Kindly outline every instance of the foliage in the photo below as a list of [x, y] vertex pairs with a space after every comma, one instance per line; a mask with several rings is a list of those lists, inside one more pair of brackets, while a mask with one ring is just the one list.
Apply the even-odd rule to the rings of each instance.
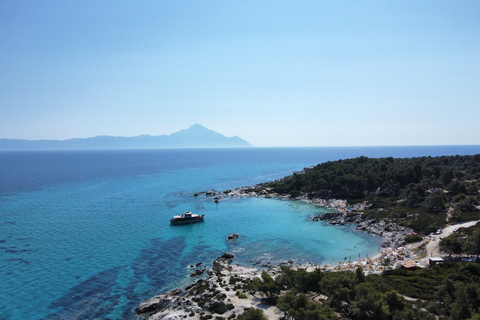
[[217, 302], [213, 302], [209, 307], [209, 310], [213, 313], [222, 314], [228, 311], [229, 309], [226, 304], [222, 301], [215, 301]]
[[423, 240], [423, 237], [421, 235], [415, 234], [417, 235], [408, 235], [406, 238], [406, 242], [409, 243], [419, 242]]
[[[282, 179], [257, 186], [280, 194], [324, 198], [346, 198], [350, 203], [367, 201], [372, 205], [363, 212], [363, 219], [386, 220], [410, 227], [420, 233], [427, 234], [444, 226], [449, 221], [463, 221], [479, 217], [480, 191], [480, 155], [469, 156], [425, 157], [406, 159], [385, 158], [373, 159], [365, 157], [323, 163], [304, 171]], [[364, 275], [361, 269], [351, 272], [323, 273], [319, 271], [311, 272], [301, 269], [295, 270], [285, 267], [275, 279], [265, 273], [252, 283], [252, 288], [262, 292], [268, 302], [275, 304], [284, 311], [286, 319], [333, 319], [338, 314], [347, 319], [433, 319], [437, 316], [452, 319], [479, 319], [480, 301], [480, 263], [444, 263], [431, 268], [412, 271], [397, 269], [386, 271], [381, 275]], [[453, 253], [465, 253], [480, 256], [480, 226], [461, 230], [440, 242], [440, 247]], [[413, 242], [420, 240], [421, 235], [410, 235], [406, 241]], [[327, 296], [327, 300], [322, 303], [312, 298], [319, 295]], [[410, 302], [404, 297], [410, 297], [416, 302]]]
[[375, 219], [388, 218], [401, 224], [412, 228], [418, 232], [429, 233], [446, 224], [447, 220], [446, 209], [452, 208], [450, 220], [455, 221], [463, 221], [472, 219], [479, 216], [478, 206], [480, 202], [480, 155], [466, 156], [423, 157], [402, 159], [397, 159], [390, 157], [377, 159], [364, 157], [326, 162], [279, 180], [262, 184], [258, 187], [294, 197], [305, 195], [309, 197], [332, 198], [343, 198], [352, 202], [367, 201], [374, 205], [366, 214]]
[[306, 294], [302, 293], [295, 295], [293, 291], [289, 291], [288, 293], [280, 297], [277, 305], [285, 314], [285, 319], [312, 320], [334, 319], [336, 318], [333, 313], [333, 310], [327, 305], [322, 305], [314, 302], [309, 299]]
[[264, 315], [263, 310], [256, 308], [249, 308], [251, 309], [247, 309], [237, 318], [240, 320], [268, 320], [268, 318]]
[[277, 299], [278, 294], [279, 294], [281, 289], [281, 285], [277, 282], [266, 272], [262, 272], [261, 277], [262, 279], [255, 278], [252, 285], [254, 290], [262, 292], [266, 295], [266, 302], [270, 304], [275, 304]]
[[462, 228], [457, 230], [456, 232], [449, 236], [440, 240], [440, 249], [445, 252], [453, 254], [461, 254], [474, 255], [478, 258], [480, 254], [480, 224], [478, 224], [469, 228]]
[[[372, 275], [364, 276], [360, 268], [353, 272], [348, 271], [340, 272], [307, 272], [302, 269], [294, 270], [285, 266], [276, 278], [271, 280], [265, 276], [262, 282], [276, 283], [276, 306], [283, 311], [286, 319], [335, 319], [336, 313], [352, 319], [435, 319], [434, 315], [454, 319], [466, 319], [478, 317], [480, 306], [480, 264], [474, 263], [444, 263], [433, 267], [412, 271], [396, 269], [385, 272], [381, 275]], [[317, 286], [306, 286], [304, 282], [319, 280]], [[327, 297], [327, 301], [321, 302], [316, 299], [320, 294]], [[417, 302], [410, 303], [406, 300], [405, 296], [410, 297]]]

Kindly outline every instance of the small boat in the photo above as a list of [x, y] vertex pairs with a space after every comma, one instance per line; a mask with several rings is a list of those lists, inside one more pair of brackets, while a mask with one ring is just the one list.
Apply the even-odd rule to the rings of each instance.
[[193, 223], [202, 222], [204, 221], [204, 216], [206, 215], [200, 215], [192, 213], [188, 211], [180, 215], [173, 216], [173, 218], [169, 220], [171, 224], [174, 225], [189, 224]]

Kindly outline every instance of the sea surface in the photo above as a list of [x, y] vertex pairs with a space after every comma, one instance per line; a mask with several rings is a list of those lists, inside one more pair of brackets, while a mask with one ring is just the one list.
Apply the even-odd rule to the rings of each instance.
[[[309, 166], [327, 161], [363, 156], [374, 157], [402, 157], [480, 154], [480, 146], [431, 146], [427, 147], [281, 148], [129, 150], [119, 151], [0, 151], [0, 319], [132, 319], [135, 307], [144, 300], [162, 292], [188, 284], [192, 279], [188, 276], [196, 269], [189, 266], [202, 263], [201, 267], [211, 267], [212, 261], [224, 252], [235, 254], [235, 263], [250, 266], [257, 262], [274, 264], [292, 260], [296, 263], [308, 262], [323, 264], [372, 255], [378, 252], [381, 239], [359, 232], [352, 232], [353, 226], [329, 226], [322, 222], [311, 222], [310, 216], [322, 213], [325, 209], [298, 202], [255, 198], [224, 198], [218, 203], [204, 196], [194, 197], [193, 193], [201, 191], [234, 189], [280, 178]], [[186, 226], [171, 226], [168, 221], [173, 215], [189, 211], [206, 215], [205, 222]], [[225, 238], [235, 231], [241, 238], [228, 242]]]

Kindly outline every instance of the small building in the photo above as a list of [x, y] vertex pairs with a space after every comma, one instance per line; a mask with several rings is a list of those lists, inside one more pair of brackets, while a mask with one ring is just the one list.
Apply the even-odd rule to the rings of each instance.
[[413, 271], [419, 269], [419, 267], [417, 263], [417, 261], [413, 260], [409, 260], [407, 261], [406, 261], [401, 264], [401, 268], [407, 270]]
[[430, 267], [444, 262], [443, 258], [439, 257], [432, 257], [430, 258], [429, 259], [429, 265]]

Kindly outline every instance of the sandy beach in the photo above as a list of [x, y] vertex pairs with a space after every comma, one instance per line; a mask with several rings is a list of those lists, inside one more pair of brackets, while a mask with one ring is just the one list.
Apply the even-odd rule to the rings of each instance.
[[[439, 256], [439, 240], [450, 235], [461, 227], [466, 228], [477, 224], [480, 220], [451, 225], [444, 228], [440, 234], [428, 236], [420, 243], [397, 248], [386, 248], [373, 257], [351, 261], [339, 261], [335, 264], [331, 263], [321, 266], [308, 263], [292, 267], [296, 269], [301, 268], [311, 272], [318, 268], [326, 272], [355, 271], [358, 267], [362, 267], [366, 275], [373, 274], [380, 274], [388, 269], [400, 268], [403, 264], [415, 267], [428, 267], [428, 257]], [[225, 295], [225, 300], [233, 305], [234, 309], [228, 312], [239, 314], [252, 307], [260, 308], [269, 319], [281, 319], [284, 314], [276, 307], [263, 304], [261, 298], [249, 293], [242, 297], [238, 296], [232, 285], [228, 285], [230, 278], [246, 279], [261, 278], [261, 273], [266, 270], [229, 264], [230, 259], [226, 264], [221, 265], [222, 277], [218, 277], [214, 272], [210, 273], [210, 277], [204, 280], [213, 285]], [[182, 297], [172, 293], [165, 293], [144, 302], [140, 307], [147, 308], [151, 305], [166, 303], [165, 308], [151, 315], [148, 319], [179, 319], [202, 310], [201, 308], [185, 300], [190, 295], [186, 293]], [[426, 255], [419, 256], [416, 252], [416, 248], [426, 243]], [[280, 271], [279, 267], [271, 266], [267, 271], [273, 278]], [[200, 319], [197, 313], [192, 319]]]
[[[397, 248], [386, 248], [371, 258], [359, 259], [355, 261], [339, 261], [335, 263], [330, 263], [320, 266], [309, 264], [304, 264], [297, 267], [303, 268], [310, 272], [316, 268], [320, 268], [325, 271], [335, 272], [336, 271], [353, 271], [361, 266], [366, 274], [380, 274], [386, 269], [392, 269], [397, 268], [412, 261], [418, 266], [424, 267], [428, 266], [430, 257], [437, 257], [443, 254], [439, 249], [440, 239], [447, 237], [460, 228], [467, 228], [476, 225], [480, 220], [476, 220], [447, 226], [443, 229], [441, 233], [425, 237], [422, 242]], [[420, 255], [416, 253], [416, 249], [426, 242], [426, 254]]]

